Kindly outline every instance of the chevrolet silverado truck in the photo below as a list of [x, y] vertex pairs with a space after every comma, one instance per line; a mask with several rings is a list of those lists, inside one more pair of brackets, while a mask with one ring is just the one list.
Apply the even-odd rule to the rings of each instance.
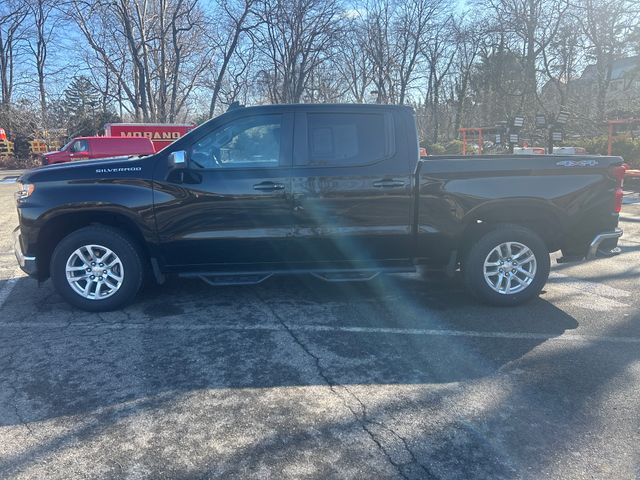
[[57, 292], [72, 305], [93, 312], [120, 308], [133, 300], [145, 278], [162, 283], [168, 274], [200, 278], [215, 284], [257, 283], [277, 273], [308, 273], [332, 281], [365, 279], [386, 272], [414, 272], [419, 265], [463, 277], [470, 292], [483, 302], [498, 305], [516, 305], [537, 296], [548, 279], [551, 252], [562, 250], [561, 262], [613, 255], [622, 232], [618, 227], [624, 171], [621, 157], [565, 156], [444, 156], [420, 160], [414, 113], [409, 107], [374, 105], [275, 105], [234, 109], [203, 124], [158, 153], [143, 158], [84, 161], [38, 168], [22, 174], [16, 198], [20, 224], [14, 233], [15, 254], [22, 269], [41, 283], [50, 277]]

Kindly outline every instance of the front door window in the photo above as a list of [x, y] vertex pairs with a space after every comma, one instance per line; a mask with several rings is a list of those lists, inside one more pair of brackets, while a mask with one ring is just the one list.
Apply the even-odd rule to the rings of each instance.
[[74, 153], [84, 152], [82, 153], [88, 152], [89, 149], [87, 140], [77, 140], [73, 145], [71, 151]]
[[202, 169], [278, 167], [280, 163], [281, 151], [281, 128], [282, 120], [281, 115], [276, 114], [272, 115], [260, 115], [243, 118], [233, 121], [212, 132], [194, 144], [191, 151], [190, 160], [194, 167]]

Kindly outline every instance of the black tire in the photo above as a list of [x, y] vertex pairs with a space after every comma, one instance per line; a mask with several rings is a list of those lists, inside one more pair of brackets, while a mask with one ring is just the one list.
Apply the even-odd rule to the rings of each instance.
[[[485, 234], [477, 240], [467, 254], [463, 268], [465, 284], [467, 288], [476, 298], [485, 303], [498, 306], [511, 306], [521, 304], [538, 296], [548, 279], [550, 268], [550, 258], [548, 250], [543, 240], [533, 231], [525, 227], [514, 225], [501, 225]], [[506, 242], [517, 242], [529, 248], [535, 257], [536, 270], [530, 283], [522, 290], [513, 294], [499, 293], [490, 286], [484, 275], [484, 266], [485, 260], [493, 249]]]
[[[106, 226], [88, 226], [75, 231], [62, 239], [56, 247], [51, 258], [50, 271], [52, 282], [57, 292], [68, 302], [74, 306], [83, 310], [94, 312], [115, 310], [129, 304], [135, 297], [140, 288], [143, 278], [143, 269], [140, 251], [127, 234], [117, 229]], [[101, 299], [86, 298], [75, 291], [67, 280], [66, 271], [67, 261], [76, 250], [83, 246], [92, 244], [106, 247], [115, 253], [121, 261], [124, 272], [120, 286], [111, 296]]]

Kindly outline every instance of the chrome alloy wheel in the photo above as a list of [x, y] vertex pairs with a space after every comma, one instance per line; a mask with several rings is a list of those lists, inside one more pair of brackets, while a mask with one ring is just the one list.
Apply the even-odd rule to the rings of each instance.
[[484, 278], [488, 285], [495, 291], [501, 294], [508, 295], [519, 293], [529, 286], [533, 281], [536, 275], [537, 265], [535, 256], [531, 249], [522, 243], [516, 242], [505, 242], [495, 247], [487, 256], [484, 262]]
[[92, 300], [100, 300], [110, 297], [121, 287], [124, 277], [124, 270], [122, 262], [118, 256], [110, 249], [100, 245], [84, 245], [73, 252], [68, 259], [66, 265], [66, 277], [69, 284], [74, 291], [84, 298]]

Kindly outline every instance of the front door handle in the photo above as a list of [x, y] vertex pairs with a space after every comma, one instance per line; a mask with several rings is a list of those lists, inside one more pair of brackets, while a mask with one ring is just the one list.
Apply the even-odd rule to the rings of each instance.
[[253, 186], [254, 190], [270, 192], [269, 191], [285, 190], [285, 186], [284, 184], [276, 183], [270, 181], [267, 181], [256, 184]]
[[387, 179], [383, 179], [381, 180], [375, 181], [373, 182], [373, 186], [379, 188], [386, 188], [403, 187], [405, 184], [405, 182], [401, 180]]

